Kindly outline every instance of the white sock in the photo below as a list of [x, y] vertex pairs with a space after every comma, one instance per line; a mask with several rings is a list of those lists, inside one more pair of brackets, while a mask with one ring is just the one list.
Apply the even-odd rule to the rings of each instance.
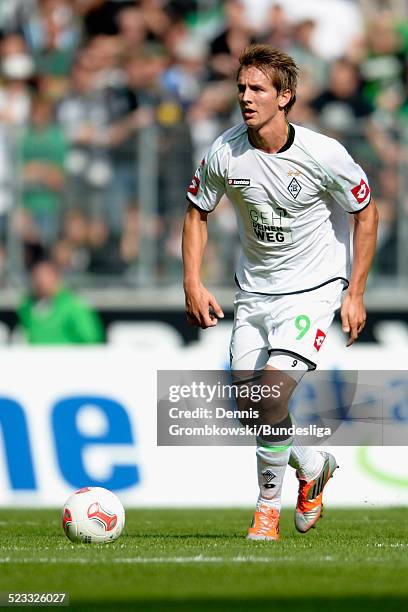
[[283, 481], [290, 454], [291, 442], [274, 445], [262, 443], [258, 442], [256, 451], [257, 457], [257, 462], [258, 482], [260, 491], [257, 504], [257, 510], [261, 504], [265, 504], [280, 511], [281, 505], [281, 494]]
[[324, 461], [323, 455], [312, 447], [304, 446], [296, 439], [295, 440], [290, 451], [289, 465], [297, 470], [299, 478], [308, 482], [314, 479], [322, 469]]

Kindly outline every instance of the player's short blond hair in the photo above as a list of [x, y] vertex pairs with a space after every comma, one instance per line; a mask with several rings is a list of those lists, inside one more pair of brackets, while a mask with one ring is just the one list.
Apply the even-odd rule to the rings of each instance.
[[294, 104], [296, 100], [296, 90], [299, 70], [293, 58], [287, 54], [267, 44], [251, 44], [244, 49], [239, 58], [239, 67], [237, 73], [237, 79], [242, 69], [248, 67], [254, 66], [260, 70], [269, 78], [270, 78], [279, 95], [288, 90], [292, 93], [291, 98], [285, 107], [285, 113], [287, 114]]

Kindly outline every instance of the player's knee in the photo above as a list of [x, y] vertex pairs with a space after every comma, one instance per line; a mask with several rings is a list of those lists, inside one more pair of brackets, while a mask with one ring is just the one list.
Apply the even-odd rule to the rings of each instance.
[[272, 426], [286, 418], [288, 411], [287, 391], [281, 385], [276, 382], [276, 378], [269, 375], [265, 377], [264, 371], [258, 372], [245, 372], [234, 373], [234, 382], [236, 389], [236, 397], [240, 420], [242, 424], [251, 426], [268, 425]]

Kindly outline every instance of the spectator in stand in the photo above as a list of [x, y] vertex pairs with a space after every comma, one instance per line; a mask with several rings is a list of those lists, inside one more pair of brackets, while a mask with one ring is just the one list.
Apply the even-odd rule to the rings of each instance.
[[2, 81], [0, 85], [0, 243], [1, 259], [4, 258], [5, 251], [3, 247], [6, 241], [9, 214], [15, 202], [15, 176], [13, 171], [16, 161], [16, 153], [15, 140], [18, 135], [18, 129], [27, 123], [30, 115], [31, 95], [29, 82], [34, 73], [34, 63], [28, 52], [24, 39], [17, 33], [4, 36], [0, 44], [0, 74]]
[[162, 78], [162, 86], [180, 105], [185, 112], [190, 106], [196, 100], [202, 89], [202, 84], [206, 76], [205, 63], [206, 49], [191, 37], [186, 36], [174, 49], [173, 54], [174, 56], [172, 65], [167, 69]]
[[49, 244], [57, 238], [59, 231], [63, 202], [63, 192], [65, 176], [64, 167], [66, 152], [66, 143], [61, 129], [54, 121], [52, 104], [46, 99], [41, 96], [33, 99], [30, 122], [23, 134], [21, 143], [22, 185], [22, 205], [30, 213], [39, 229], [41, 238], [44, 244]]
[[117, 241], [113, 239], [106, 222], [102, 219], [95, 219], [90, 222], [88, 234], [89, 258], [89, 263], [87, 271], [96, 275], [114, 275], [123, 273], [125, 267], [120, 257], [119, 248]]
[[34, 62], [28, 51], [24, 38], [18, 34], [9, 34], [3, 38], [0, 44], [1, 73], [2, 81], [0, 88], [0, 123], [12, 127], [20, 127], [28, 122], [30, 114], [31, 99], [30, 82], [34, 75]]
[[289, 21], [288, 17], [281, 5], [277, 4], [270, 7], [267, 13], [261, 28], [259, 28], [260, 34], [258, 37], [259, 42], [269, 44], [274, 47], [284, 50], [287, 50], [292, 41], [292, 26]]
[[163, 41], [166, 33], [170, 28], [172, 21], [177, 15], [172, 9], [172, 3], [168, 3], [164, 6], [162, 2], [154, 0], [139, 0], [138, 5], [139, 9], [142, 11], [145, 24], [148, 32], [147, 37], [149, 42], [155, 42], [157, 43]]
[[242, 49], [252, 42], [255, 42], [254, 34], [250, 27], [246, 18], [245, 7], [241, 0], [227, 0], [224, 5], [225, 19], [225, 30], [210, 43], [210, 50], [209, 65], [214, 79], [230, 79], [234, 74], [238, 67], [238, 59]]
[[18, 310], [18, 316], [28, 342], [35, 345], [97, 344], [103, 342], [104, 336], [101, 322], [97, 314], [79, 297], [71, 291], [64, 287], [60, 274], [55, 264], [51, 260], [45, 259], [37, 262], [33, 265], [31, 273], [32, 294], [24, 298]]
[[111, 36], [118, 34], [117, 17], [121, 10], [126, 7], [131, 7], [135, 5], [134, 0], [75, 0], [76, 9], [82, 18], [87, 37], [90, 38], [103, 34]]
[[189, 123], [191, 136], [194, 149], [194, 160], [195, 167], [199, 165], [210, 145], [220, 133], [231, 125], [232, 121], [231, 116], [236, 107], [235, 96], [235, 86], [230, 82], [224, 80], [209, 83], [204, 87], [196, 101], [190, 108], [187, 115], [187, 119]]
[[66, 0], [37, 0], [37, 7], [23, 27], [24, 34], [32, 51], [36, 64], [38, 74], [52, 75], [57, 78], [67, 78], [74, 52], [79, 42], [80, 31], [75, 21], [71, 3]]
[[367, 27], [366, 44], [366, 55], [361, 64], [361, 71], [364, 81], [364, 93], [366, 97], [372, 104], [376, 104], [377, 98], [382, 92], [392, 89], [402, 90], [406, 60], [406, 51], [403, 44], [403, 38], [392, 15], [387, 11], [383, 11], [372, 18]]
[[306, 19], [296, 24], [293, 28], [293, 41], [288, 47], [288, 52], [294, 59], [297, 64], [302, 67], [302, 75], [306, 73], [312, 77], [319, 89], [323, 88], [327, 82], [328, 72], [328, 62], [317, 55], [313, 48], [313, 35], [316, 25], [315, 21], [311, 19]]
[[138, 157], [138, 144], [137, 131], [150, 123], [150, 114], [140, 110], [136, 92], [128, 85], [126, 72], [120, 64], [119, 56], [115, 54], [115, 50], [120, 53], [120, 40], [113, 41], [117, 46], [112, 49], [111, 59], [109, 56], [109, 46], [113, 43], [112, 37], [105, 37], [99, 44], [99, 56], [102, 49], [106, 49], [104, 62], [105, 68], [99, 75], [99, 85], [102, 90], [102, 95], [105, 106], [106, 118], [106, 135], [107, 147], [111, 169], [111, 176], [107, 187], [105, 205], [103, 216], [107, 223], [111, 237], [119, 243], [126, 211], [130, 203], [138, 199], [137, 165]]
[[71, 145], [68, 162], [69, 178], [69, 193], [70, 205], [77, 207], [79, 202], [85, 202], [88, 208], [87, 213], [90, 218], [103, 218], [107, 220], [110, 231], [116, 240], [120, 239], [125, 211], [129, 203], [137, 199], [137, 131], [151, 121], [151, 114], [139, 109], [135, 91], [127, 83], [127, 73], [121, 66], [119, 60], [120, 48], [119, 39], [111, 36], [98, 36], [79, 54], [73, 68], [71, 93], [61, 103], [58, 115], [61, 124], [64, 128]]
[[136, 6], [129, 6], [120, 11], [117, 16], [117, 23], [122, 46], [123, 48], [123, 52], [127, 54], [135, 54], [141, 51], [146, 38], [146, 26], [143, 12]]
[[85, 273], [89, 264], [88, 240], [89, 236], [89, 222], [84, 212], [78, 209], [70, 209], [65, 216], [62, 226], [62, 240], [65, 247], [69, 247], [70, 254], [69, 263], [69, 268], [72, 273]]
[[337, 134], [344, 134], [355, 131], [361, 131], [361, 125], [364, 129], [364, 120], [370, 118], [374, 109], [370, 103], [366, 100], [361, 91], [359, 69], [348, 59], [343, 58], [334, 62], [331, 66], [329, 82], [329, 86], [318, 95], [312, 103], [312, 107], [319, 115], [320, 123], [328, 130]]
[[71, 90], [59, 106], [57, 116], [69, 145], [67, 160], [68, 184], [67, 194], [68, 206], [75, 208], [82, 206], [90, 217], [101, 213], [103, 193], [110, 179], [111, 169], [108, 158], [106, 138], [107, 114], [105, 102], [97, 85], [97, 70], [93, 57], [86, 48], [79, 53], [73, 66], [71, 77]]

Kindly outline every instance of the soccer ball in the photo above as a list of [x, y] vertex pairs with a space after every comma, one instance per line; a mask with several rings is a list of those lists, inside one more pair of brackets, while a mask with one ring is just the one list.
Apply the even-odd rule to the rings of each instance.
[[81, 543], [107, 543], [115, 541], [122, 533], [125, 522], [125, 512], [122, 504], [116, 495], [109, 490], [99, 487], [84, 487], [72, 494], [67, 500], [63, 509], [62, 525], [65, 533], [72, 542]]

